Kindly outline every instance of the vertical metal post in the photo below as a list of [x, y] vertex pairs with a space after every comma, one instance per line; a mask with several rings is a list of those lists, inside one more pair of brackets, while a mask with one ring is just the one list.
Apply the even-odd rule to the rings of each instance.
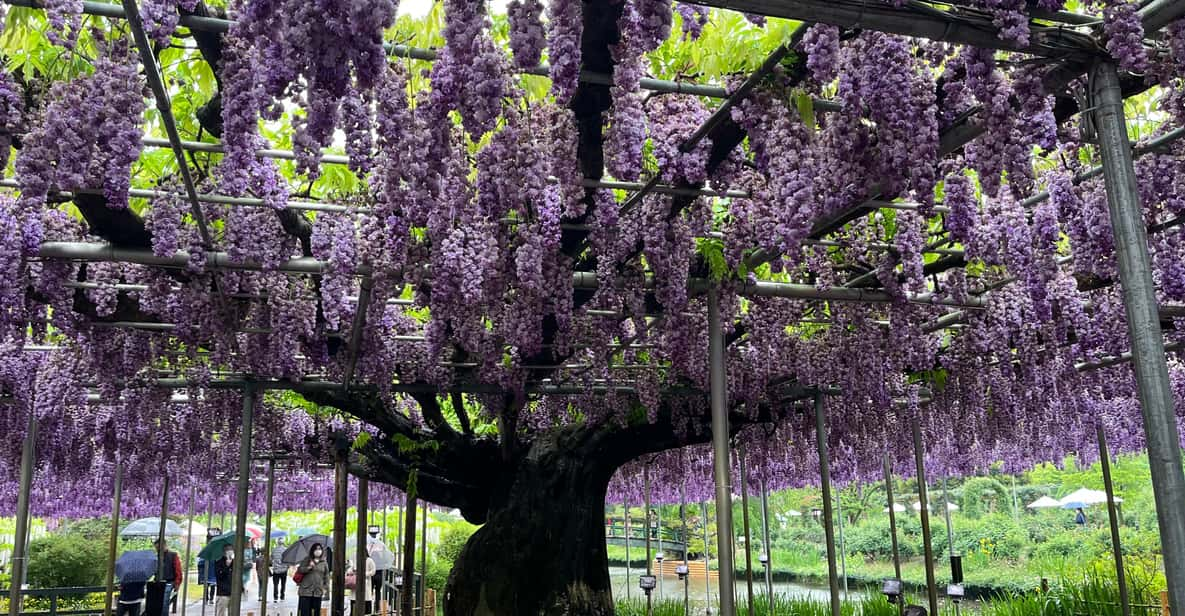
[[631, 599], [632, 574], [632, 570], [630, 554], [631, 529], [630, 522], [630, 508], [628, 495], [623, 498], [624, 514], [625, 554], [626, 554], [626, 595], [627, 601]]
[[709, 335], [709, 354], [711, 421], [713, 439], [713, 458], [716, 504], [720, 613], [729, 616], [735, 615], [733, 533], [729, 460], [729, 436], [724, 339], [722, 333], [718, 291], [714, 288], [708, 291], [707, 296]]
[[844, 529], [844, 514], [842, 508], [841, 495], [841, 491], [835, 492], [836, 516], [838, 532], [840, 571], [840, 576], [842, 583], [843, 596], [845, 601], [849, 600], [849, 591], [848, 578], [846, 574], [846, 545]]
[[1177, 614], [1185, 613], [1185, 484], [1173, 396], [1169, 380], [1155, 289], [1150, 265], [1147, 237], [1124, 113], [1123, 99], [1116, 64], [1100, 60], [1091, 71], [1092, 110], [1099, 140], [1118, 266], [1131, 342], [1132, 365], [1137, 382], [1160, 532], [1171, 611]]
[[249, 384], [243, 389], [243, 400], [242, 423], [240, 431], [240, 450], [237, 487], [236, 514], [234, 544], [235, 558], [232, 564], [231, 596], [228, 603], [229, 616], [241, 616], [241, 604], [244, 588], [243, 574], [245, 563], [246, 537], [246, 527], [248, 511], [248, 494], [251, 466], [252, 437], [256, 390], [253, 385]]
[[114, 482], [111, 531], [109, 537], [106, 577], [106, 597], [104, 605], [104, 616], [111, 616], [112, 610], [112, 601], [114, 590], [114, 563], [116, 559], [122, 492], [123, 462], [119, 461], [116, 466]]
[[945, 473], [942, 478], [943, 501], [944, 515], [948, 539], [948, 558], [950, 558], [952, 563], [955, 555], [953, 548], [953, 532], [950, 514], [950, 506], [948, 498], [947, 481]]
[[354, 592], [355, 602], [353, 612], [354, 616], [366, 616], [365, 598], [368, 596], [372, 580], [366, 575], [367, 555], [367, 525], [369, 489], [367, 477], [359, 476], [357, 480], [357, 506], [356, 516], [357, 522], [356, 541], [355, 587]]
[[[209, 573], [212, 569], [213, 563], [204, 561], [205, 570], [199, 572], [199, 580], [202, 591], [201, 616], [205, 616], [207, 601], [207, 595], [209, 591], [208, 585]], [[209, 530], [213, 525], [213, 515], [214, 501], [212, 495], [209, 497], [207, 517], [207, 540], [209, 536]], [[206, 543], [207, 542], [203, 542], [203, 547]]]
[[820, 469], [820, 475], [822, 495], [823, 515], [828, 563], [828, 574], [830, 609], [832, 616], [840, 616], [840, 603], [836, 559], [836, 547], [830, 478], [829, 457], [824, 400], [821, 392], [814, 395], [814, 410], [816, 429], [816, 440]]
[[1011, 476], [1011, 493], [1013, 513], [1014, 520], [1019, 519], [1019, 511], [1017, 499], [1017, 494], [1016, 487], [1015, 476]]
[[[645, 522], [644, 526], [645, 536], [646, 562], [646, 575], [652, 575], [651, 528], [651, 517], [650, 513], [651, 509], [650, 490], [649, 465], [647, 464], [643, 467], [644, 483], [644, 510]], [[652, 616], [653, 610], [652, 603], [652, 599], [650, 591], [646, 591], [646, 612], [647, 616]]]
[[683, 581], [684, 591], [684, 605], [683, 616], [689, 616], [689, 591], [690, 575], [688, 567], [689, 565], [689, 553], [690, 541], [687, 524], [686, 499], [685, 480], [686, 468], [684, 465], [683, 472], [680, 482], [680, 513], [682, 533], [681, 537], [683, 544], [683, 566], [688, 572], [684, 577]]
[[742, 504], [743, 527], [745, 538], [745, 551], [746, 579], [748, 606], [747, 611], [749, 616], [753, 616], [754, 604], [752, 558], [751, 544], [752, 540], [750, 521], [748, 495], [748, 484], [746, 460], [746, 451], [744, 445], [740, 445], [737, 452], [739, 464]]
[[275, 458], [268, 458], [268, 465], [266, 491], [264, 545], [264, 559], [267, 569], [260, 588], [260, 616], [267, 616], [267, 594], [266, 590], [268, 581], [272, 579], [270, 572], [272, 545], [271, 541], [273, 514], [275, 467]]
[[[895, 501], [893, 495], [893, 485], [889, 457], [886, 452], [883, 461], [883, 465], [886, 496], [888, 507], [891, 535], [892, 556], [893, 560], [895, 579], [901, 580], [901, 568], [895, 514]], [[904, 597], [898, 597], [897, 603], [899, 615], [904, 613]]]
[[937, 592], [934, 569], [934, 558], [930, 528], [924, 459], [925, 454], [923, 447], [920, 426], [916, 419], [912, 424], [912, 432], [919, 493], [919, 500], [924, 549], [928, 600], [931, 614], [938, 614]]
[[[664, 557], [662, 533], [663, 531], [661, 509], [661, 503], [656, 510], [657, 531], [656, 529], [657, 545], [657, 550], [656, 554]], [[663, 575], [662, 566], [660, 561], [659, 569], [657, 574], [658, 592], [658, 600], [662, 601], [663, 583]]]
[[1096, 430], [1100, 459], [1107, 499], [1112, 548], [1115, 564], [1120, 603], [1123, 616], [1131, 616], [1131, 608], [1123, 561], [1119, 531], [1118, 514], [1115, 502], [1114, 489], [1111, 474], [1109, 453], [1105, 433], [1101, 423], [1096, 425]]
[[708, 506], [706, 501], [702, 503], [702, 511], [703, 529], [705, 549], [704, 555], [705, 587], [705, 602], [706, 608], [705, 612], [707, 616], [711, 616], [710, 601], [710, 592], [711, 588], [710, 579], [710, 549], [708, 523]]
[[14, 544], [10, 584], [9, 611], [10, 616], [16, 616], [20, 613], [22, 604], [22, 592], [25, 581], [24, 576], [26, 568], [28, 545], [30, 494], [36, 454], [35, 445], [37, 430], [37, 423], [35, 417], [30, 417], [29, 424], [22, 452], [14, 536]]
[[170, 483], [169, 475], [166, 472], [163, 477], [163, 486], [159, 530], [157, 538], [158, 544], [157, 556], [158, 560], [158, 564], [156, 576], [156, 580], [160, 582], [164, 581], [165, 561], [164, 555], [166, 550], [165, 538], [168, 510], [169, 512], [168, 502]]
[[426, 599], [426, 595], [427, 559], [428, 530], [429, 516], [427, 501], [424, 501], [422, 512], [423, 516], [421, 544], [421, 560], [420, 567], [421, 573], [419, 603], [421, 613], [423, 612]]
[[345, 616], [345, 570], [347, 561], [345, 552], [348, 500], [348, 447], [343, 436], [337, 435], [335, 446], [334, 469], [335, 473], [334, 492], [333, 542], [332, 563], [331, 602], [330, 613], [334, 616]]
[[406, 522], [404, 526], [403, 564], [402, 583], [400, 587], [401, 616], [413, 616], [415, 607], [414, 596], [415, 553], [416, 533], [416, 512], [417, 506], [416, 497], [409, 493], [406, 498], [405, 505]]
[[181, 616], [185, 616], [187, 605], [187, 594], [189, 571], [188, 569], [191, 557], [191, 552], [193, 521], [195, 513], [195, 508], [196, 492], [195, 488], [191, 485], [189, 504], [188, 519], [186, 534], [185, 554], [182, 566], [183, 570], [182, 586], [180, 590]]
[[766, 558], [764, 575], [765, 573], [766, 597], [769, 616], [772, 616], [773, 612], [772, 573], [772, 549], [770, 541], [768, 501], [768, 492], [764, 477], [760, 478], [761, 500], [762, 524], [762, 547]]

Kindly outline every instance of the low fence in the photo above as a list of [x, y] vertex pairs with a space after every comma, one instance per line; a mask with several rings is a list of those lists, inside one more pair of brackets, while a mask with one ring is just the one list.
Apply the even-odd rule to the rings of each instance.
[[[19, 612], [22, 616], [73, 616], [102, 614], [106, 588], [102, 586], [92, 587], [72, 587], [33, 589], [21, 590], [22, 608]], [[88, 598], [95, 600], [95, 607], [78, 607], [79, 604], [85, 603]], [[10, 589], [2, 589], [0, 593], [3, 597], [6, 607]]]

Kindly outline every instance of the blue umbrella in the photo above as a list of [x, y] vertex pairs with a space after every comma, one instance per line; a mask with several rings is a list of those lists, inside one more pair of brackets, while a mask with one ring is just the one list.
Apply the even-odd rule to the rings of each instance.
[[125, 583], [145, 582], [156, 574], [158, 562], [156, 552], [152, 550], [138, 550], [125, 552], [118, 558], [115, 564], [115, 576]]
[[271, 531], [270, 537], [274, 539], [275, 538], [279, 538], [286, 537], [288, 533], [285, 531], [279, 529]]
[[1069, 510], [1077, 509], [1081, 508], [1084, 509], [1090, 506], [1090, 504], [1079, 501], [1073, 501], [1062, 504], [1061, 508]]

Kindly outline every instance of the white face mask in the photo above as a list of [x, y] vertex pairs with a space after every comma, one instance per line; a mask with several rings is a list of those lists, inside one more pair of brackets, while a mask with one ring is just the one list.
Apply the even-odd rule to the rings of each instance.
[[226, 552], [225, 555], [226, 560], [231, 561], [234, 559], [234, 552]]
[[322, 549], [318, 549], [313, 551], [313, 556], [318, 557], [322, 555]]

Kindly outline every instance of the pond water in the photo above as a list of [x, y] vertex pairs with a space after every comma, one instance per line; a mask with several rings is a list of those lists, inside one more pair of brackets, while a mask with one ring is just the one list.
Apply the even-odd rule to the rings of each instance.
[[[688, 585], [688, 594], [692, 616], [705, 615], [707, 607], [711, 607], [711, 614], [717, 614], [718, 592], [717, 582], [713, 580], [708, 588], [703, 578], [694, 578]], [[627, 598], [627, 586], [629, 586], [629, 596], [636, 599], [645, 597], [644, 592], [637, 588], [638, 578], [644, 571], [639, 568], [630, 570], [628, 580], [626, 567], [610, 567], [609, 572], [611, 579], [614, 599], [621, 600]], [[826, 602], [829, 596], [828, 587], [786, 582], [773, 582], [774, 595], [808, 598]], [[675, 575], [661, 576], [660, 582], [661, 596], [658, 588], [654, 592], [655, 599], [661, 598], [682, 600], [684, 584]], [[761, 596], [765, 594], [764, 578], [755, 574], [754, 579], [754, 596]], [[745, 577], [738, 577], [736, 586], [739, 600], [743, 601], [747, 593]], [[849, 589], [848, 596], [857, 601], [867, 593], [864, 588], [853, 585]], [[963, 606], [973, 612], [978, 605], [975, 601], [966, 601]], [[946, 599], [940, 597], [940, 603], [944, 603]], [[841, 599], [844, 594], [841, 587]]]

